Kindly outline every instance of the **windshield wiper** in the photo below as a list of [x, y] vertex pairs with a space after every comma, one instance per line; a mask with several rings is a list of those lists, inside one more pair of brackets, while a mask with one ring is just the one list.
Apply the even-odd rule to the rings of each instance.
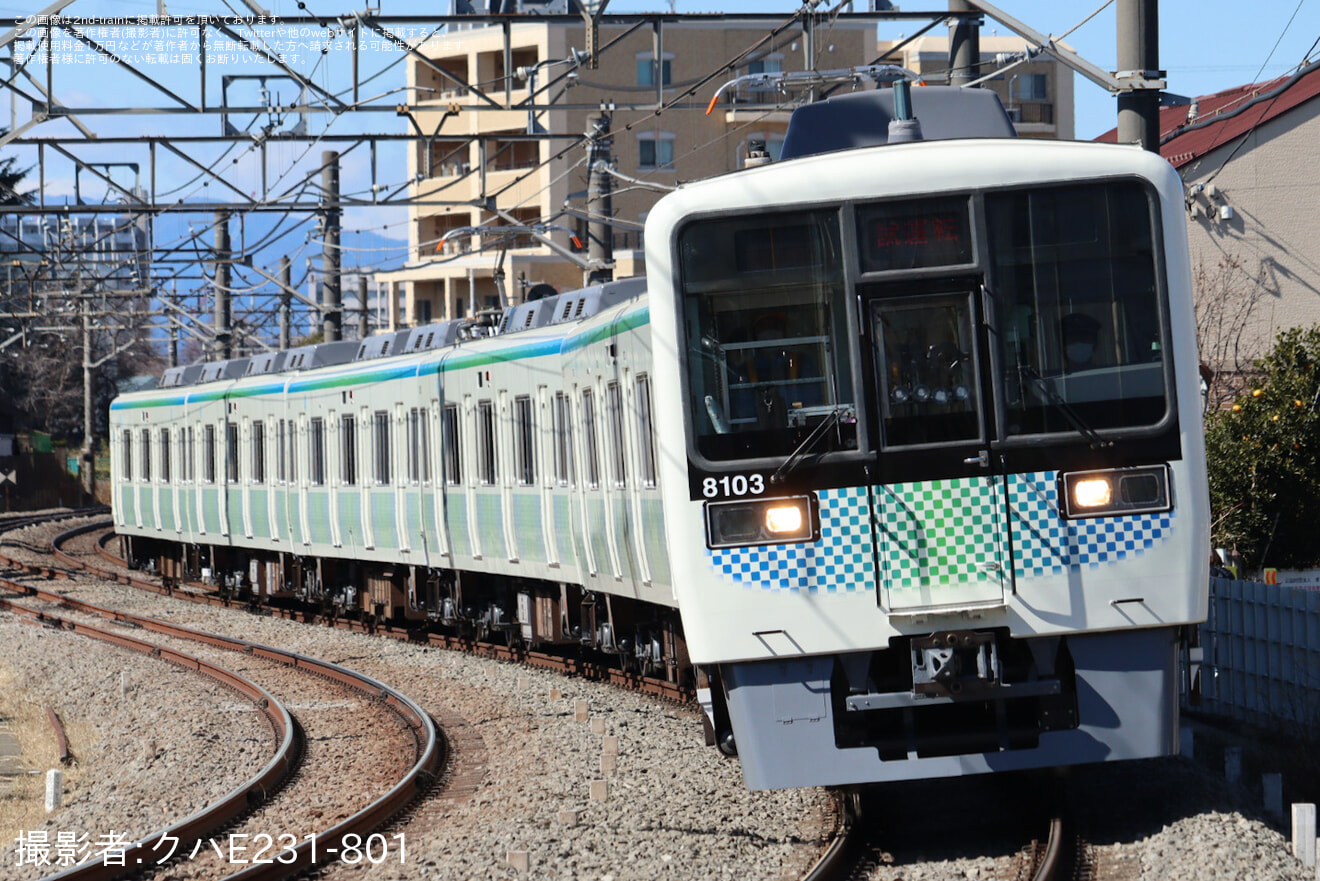
[[1099, 450], [1113, 446], [1113, 441], [1102, 438], [1095, 429], [1088, 425], [1065, 399], [1032, 367], [1025, 365], [1018, 365], [1018, 372], [1032, 382], [1032, 387], [1067, 420], [1073, 428], [1085, 437], [1093, 449]]
[[827, 433], [830, 428], [838, 423], [845, 414], [851, 412], [851, 408], [841, 405], [832, 410], [790, 454], [776, 471], [770, 476], [769, 483], [774, 484], [781, 482], [794, 468], [801, 457], [815, 446], [818, 441]]

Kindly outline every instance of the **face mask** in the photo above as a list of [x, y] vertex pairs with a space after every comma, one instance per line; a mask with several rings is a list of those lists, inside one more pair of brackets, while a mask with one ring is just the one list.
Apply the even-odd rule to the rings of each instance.
[[1094, 347], [1091, 343], [1071, 343], [1066, 345], [1066, 357], [1070, 363], [1079, 364], [1083, 364], [1089, 362], [1092, 356]]

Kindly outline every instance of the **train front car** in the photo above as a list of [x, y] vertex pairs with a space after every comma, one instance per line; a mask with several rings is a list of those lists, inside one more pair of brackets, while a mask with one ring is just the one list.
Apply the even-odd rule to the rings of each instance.
[[1177, 751], [1178, 653], [1184, 626], [1205, 619], [1209, 526], [1195, 338], [1180, 181], [1167, 162], [1131, 147], [1038, 141], [962, 140], [869, 147], [801, 158], [687, 186], [661, 200], [648, 219], [646, 234], [655, 358], [676, 357], [678, 371], [656, 373], [657, 411], [676, 414], [661, 453], [673, 573], [692, 659], [711, 674], [707, 710], [717, 741], [739, 754], [747, 786], [755, 788], [853, 784], [1159, 756]]

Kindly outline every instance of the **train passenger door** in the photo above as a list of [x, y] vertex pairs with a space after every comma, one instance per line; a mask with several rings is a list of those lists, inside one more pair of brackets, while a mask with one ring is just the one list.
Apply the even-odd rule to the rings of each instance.
[[876, 538], [879, 600], [887, 610], [898, 613], [1001, 605], [1011, 584], [1011, 556], [1006, 529], [1005, 482], [991, 454], [991, 391], [982, 380], [984, 351], [978, 297], [972, 286], [944, 287], [916, 296], [911, 286], [887, 286], [868, 301], [873, 346], [876, 431], [879, 449], [879, 479], [871, 489]]

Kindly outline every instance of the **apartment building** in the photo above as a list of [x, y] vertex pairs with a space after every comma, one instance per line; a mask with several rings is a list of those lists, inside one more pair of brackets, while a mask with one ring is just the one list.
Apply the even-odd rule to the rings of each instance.
[[[1025, 63], [1014, 64], [1026, 51], [1026, 42], [1019, 37], [1003, 37], [982, 32], [979, 37], [980, 61], [976, 77], [988, 77], [980, 86], [998, 94], [1020, 137], [1070, 140], [1075, 138], [1074, 74], [1071, 70], [1048, 55], [1040, 54]], [[949, 39], [944, 36], [924, 36], [905, 43], [901, 40], [879, 41], [878, 54], [886, 60], [926, 77], [933, 84], [947, 84], [949, 69]]]
[[[506, 299], [516, 303], [539, 284], [566, 290], [583, 284], [583, 270], [564, 253], [585, 252], [589, 145], [581, 138], [609, 107], [613, 162], [620, 176], [613, 181], [613, 242], [616, 279], [643, 273], [641, 223], [665, 187], [738, 169], [752, 141], [763, 141], [776, 157], [793, 104], [772, 93], [735, 92], [706, 115], [706, 106], [716, 88], [736, 75], [781, 70], [843, 68], [872, 60], [875, 46], [874, 24], [842, 22], [817, 31], [808, 41], [799, 30], [768, 40], [766, 28], [729, 22], [693, 24], [680, 22], [600, 27], [596, 69], [578, 62], [586, 40], [582, 22], [518, 21], [515, 15], [505, 23], [459, 29], [421, 43], [408, 62], [408, 123], [418, 136], [406, 162], [412, 179], [408, 263], [403, 269], [378, 275], [393, 299], [392, 328], [463, 316], [502, 305], [495, 275], [502, 270]], [[744, 55], [732, 74], [719, 68]], [[533, 112], [524, 106], [534, 94], [534, 104], [550, 108]], [[533, 231], [550, 238], [553, 247], [534, 237]]]

